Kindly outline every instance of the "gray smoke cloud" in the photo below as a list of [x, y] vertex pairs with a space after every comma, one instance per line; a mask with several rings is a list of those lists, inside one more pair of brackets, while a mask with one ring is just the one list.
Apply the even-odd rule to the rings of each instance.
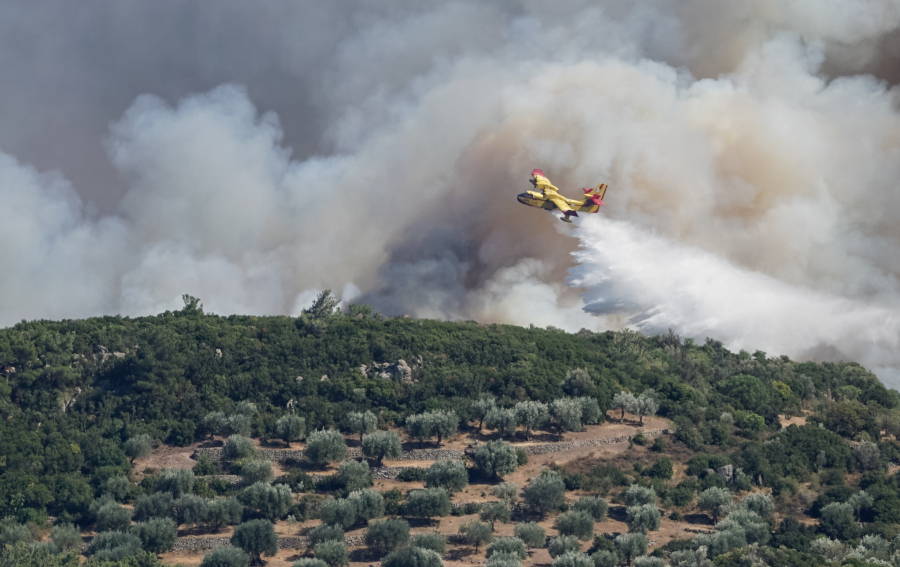
[[[33, 318], [75, 318], [106, 313], [137, 315], [179, 308], [182, 292], [201, 297], [208, 310], [220, 313], [297, 314], [324, 287], [392, 314], [602, 330], [629, 327], [725, 340], [727, 346], [814, 359], [858, 359], [895, 386], [900, 378], [900, 253], [898, 65], [900, 2], [778, 1], [608, 2], [450, 2], [217, 4], [216, 8], [165, 2], [121, 2], [93, 13], [64, 4], [8, 4], [0, 9], [0, 76], [18, 79], [0, 82], [0, 266], [0, 325]], [[571, 227], [514, 201], [536, 166], [571, 196], [601, 181], [610, 183], [605, 209]]]

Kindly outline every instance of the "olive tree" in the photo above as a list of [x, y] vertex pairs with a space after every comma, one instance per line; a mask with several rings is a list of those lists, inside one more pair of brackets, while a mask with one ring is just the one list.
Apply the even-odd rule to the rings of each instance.
[[347, 491], [354, 491], [371, 486], [373, 482], [368, 463], [364, 461], [347, 460], [340, 463], [338, 467], [337, 479], [344, 487]]
[[552, 563], [553, 567], [595, 567], [593, 562], [589, 556], [583, 553], [577, 552], [569, 552], [557, 557], [556, 557]]
[[561, 535], [570, 535], [585, 541], [591, 539], [593, 534], [594, 520], [592, 516], [586, 512], [573, 510], [559, 515], [555, 521], [554, 526]]
[[518, 458], [514, 447], [510, 444], [500, 440], [494, 440], [479, 446], [474, 455], [473, 459], [477, 467], [487, 474], [496, 478], [500, 478], [515, 471], [518, 465]]
[[292, 442], [301, 440], [305, 434], [306, 426], [305, 419], [293, 414], [285, 414], [278, 419], [276, 423], [276, 434], [289, 448]]
[[307, 535], [310, 547], [314, 547], [318, 544], [324, 541], [336, 540], [337, 541], [344, 541], [345, 535], [343, 528], [339, 525], [334, 525], [322, 524], [310, 530]]
[[494, 407], [487, 415], [484, 421], [487, 427], [498, 432], [504, 437], [510, 436], [515, 434], [517, 426], [517, 418], [515, 410], [511, 409]]
[[653, 488], [644, 487], [634, 484], [624, 493], [624, 498], [627, 506], [629, 507], [638, 506], [646, 504], [655, 504], [657, 500], [657, 494]]
[[376, 429], [378, 421], [377, 416], [369, 410], [362, 412], [350, 412], [346, 414], [343, 423], [343, 431], [353, 434], [359, 434], [361, 443], [365, 434], [373, 433]]
[[549, 554], [553, 558], [555, 558], [569, 552], [580, 552], [581, 544], [579, 540], [576, 536], [570, 536], [562, 535], [552, 539], [548, 547]]
[[645, 415], [653, 416], [657, 412], [659, 405], [652, 390], [643, 393], [635, 399], [631, 407], [630, 412], [639, 416], [639, 423], [643, 426], [643, 419]]
[[626, 522], [630, 532], [646, 533], [649, 531], [655, 531], [659, 529], [660, 521], [660, 514], [656, 504], [644, 504], [637, 506], [631, 506], [626, 509]]
[[671, 557], [671, 561], [672, 567], [713, 567], [714, 565], [712, 561], [708, 559], [706, 546], [699, 546], [697, 549], [676, 551], [672, 552]]
[[549, 408], [546, 404], [536, 401], [524, 401], [516, 404], [514, 408], [517, 422], [524, 427], [525, 431], [526, 439], [530, 439], [531, 432], [536, 429], [540, 429], [546, 425], [550, 418]]
[[698, 498], [698, 507], [703, 510], [709, 511], [713, 516], [714, 521], [717, 522], [719, 517], [732, 503], [732, 495], [730, 491], [724, 488], [716, 487], [711, 487], [701, 492]]
[[293, 498], [289, 488], [283, 484], [273, 485], [262, 482], [258, 482], [243, 489], [237, 497], [240, 502], [251, 511], [267, 519], [272, 520], [284, 516], [288, 511], [293, 502]]
[[525, 543], [517, 537], [498, 539], [489, 544], [486, 550], [486, 556], [489, 558], [494, 555], [500, 553], [508, 553], [516, 556], [520, 560], [524, 560], [527, 556], [527, 551]]
[[171, 493], [167, 492], [158, 492], [152, 494], [139, 496], [135, 501], [133, 517], [134, 521], [141, 522], [153, 517], [160, 517], [175, 518], [175, 510], [174, 499]]
[[547, 513], [559, 509], [564, 500], [565, 485], [559, 474], [549, 469], [543, 469], [539, 475], [531, 479], [523, 491], [524, 502], [529, 508], [545, 517]]
[[251, 416], [240, 414], [233, 414], [226, 419], [226, 423], [225, 430], [230, 434], [235, 434], [247, 437], [251, 437], [252, 424], [252, 420]]
[[425, 486], [431, 488], [443, 488], [452, 494], [453, 492], [464, 489], [468, 482], [468, 471], [463, 461], [457, 460], [441, 460], [433, 463], [425, 472]]
[[394, 552], [386, 557], [382, 562], [382, 567], [443, 567], [443, 563], [439, 554], [434, 551], [417, 547], [407, 547]]
[[833, 502], [822, 508], [820, 522], [820, 530], [828, 536], [842, 540], [854, 538], [858, 536], [860, 530], [858, 525], [854, 523], [852, 504]]
[[356, 503], [347, 498], [339, 499], [330, 497], [321, 503], [319, 510], [319, 516], [323, 523], [330, 525], [338, 525], [348, 527], [355, 525], [358, 519], [358, 509]]
[[546, 532], [540, 525], [534, 522], [528, 522], [526, 523], [517, 523], [514, 528], [514, 535], [525, 543], [529, 548], [542, 548], [546, 541]]
[[618, 554], [610, 550], [602, 549], [595, 552], [591, 557], [594, 567], [617, 567], [620, 561]]
[[256, 450], [251, 440], [245, 436], [239, 435], [231, 435], [224, 444], [222, 451], [222, 458], [227, 461], [234, 461], [249, 458], [255, 456]]
[[14, 523], [10, 523], [2, 528], [0, 531], [0, 546], [13, 545], [20, 543], [30, 543], [33, 541], [33, 537], [28, 527], [22, 524]]
[[774, 504], [770, 495], [762, 493], [749, 493], [740, 501], [740, 506], [745, 509], [754, 512], [764, 519], [771, 518], [774, 511]]
[[581, 405], [577, 400], [570, 398], [560, 398], [553, 401], [550, 405], [550, 413], [553, 423], [557, 430], [558, 439], [561, 440], [564, 431], [580, 431], [582, 427], [581, 415], [582, 409]]
[[591, 397], [580, 397], [574, 399], [581, 406], [581, 420], [582, 424], [595, 425], [601, 423], [603, 420], [603, 414], [596, 399]]
[[169, 492], [176, 498], [192, 492], [196, 479], [194, 473], [189, 469], [174, 468], [165, 470], [157, 479], [154, 488], [155, 492]]
[[130, 437], [122, 446], [123, 451], [133, 465], [135, 459], [144, 457], [148, 455], [152, 449], [152, 440], [148, 434], [141, 434]]
[[518, 487], [515, 483], [507, 482], [494, 486], [491, 493], [511, 506], [514, 505], [518, 498]]
[[872, 507], [874, 503], [874, 499], [864, 490], [863, 490], [851, 495], [846, 501], [852, 508], [857, 520], [861, 524], [862, 522], [862, 511]]
[[628, 533], [617, 536], [614, 541], [615, 548], [620, 558], [624, 559], [626, 563], [631, 563], [633, 558], [642, 555], [646, 554], [648, 542], [647, 538], [644, 534], [638, 533]]
[[479, 518], [485, 522], [489, 522], [493, 531], [496, 522], [507, 523], [511, 520], [511, 511], [505, 503], [501, 502], [493, 502], [482, 505]]
[[134, 525], [130, 531], [136, 535], [140, 540], [143, 549], [155, 554], [159, 554], [164, 553], [172, 549], [177, 538], [177, 528], [175, 522], [169, 518], [151, 518], [145, 522], [141, 522]]
[[346, 500], [351, 503], [355, 510], [357, 521], [362, 520], [366, 521], [382, 517], [385, 511], [384, 496], [378, 491], [370, 488], [360, 489], [349, 494]]
[[207, 519], [209, 507], [209, 503], [205, 498], [192, 494], [185, 494], [175, 501], [175, 506], [177, 518], [180, 524], [191, 526], [200, 525], [204, 523]]
[[131, 488], [131, 484], [125, 476], [112, 476], [104, 483], [103, 494], [108, 495], [117, 501], [122, 502], [128, 494]]
[[398, 459], [403, 451], [400, 441], [400, 436], [394, 431], [376, 431], [367, 435], [363, 435], [362, 446], [362, 454], [371, 459], [375, 459], [379, 467], [384, 459]]
[[476, 419], [479, 421], [478, 430], [481, 431], [486, 417], [491, 410], [496, 407], [495, 399], [492, 397], [484, 397], [474, 401], [470, 409], [470, 414], [472, 419]]
[[51, 532], [51, 541], [56, 545], [58, 549], [65, 553], [79, 549], [83, 542], [80, 532], [77, 527], [69, 523], [56, 525]]
[[434, 517], [442, 517], [447, 516], [450, 512], [451, 506], [449, 494], [444, 488], [429, 488], [428, 489], [416, 490], [410, 492], [407, 497], [406, 506], [406, 511], [408, 516], [430, 519]]
[[242, 462], [240, 466], [240, 475], [245, 485], [250, 485], [259, 482], [270, 483], [274, 479], [274, 475], [270, 461], [266, 459], [251, 459]]
[[330, 462], [341, 461], [346, 459], [348, 453], [346, 443], [343, 437], [338, 431], [332, 430], [318, 430], [308, 434], [304, 455], [308, 461], [318, 465], [324, 465]]
[[199, 567], [248, 567], [250, 558], [245, 552], [238, 548], [231, 546], [220, 546], [209, 551], [204, 557]]
[[590, 497], [586, 496], [578, 499], [574, 504], [572, 508], [576, 511], [580, 511], [588, 513], [595, 521], [602, 521], [606, 516], [608, 508], [607, 501], [601, 497]]
[[231, 544], [247, 553], [254, 563], [259, 563], [261, 555], [272, 556], [278, 552], [278, 543], [273, 524], [269, 521], [264, 519], [258, 519], [245, 522], [237, 526], [231, 539]]
[[568, 371], [565, 379], [563, 383], [563, 391], [569, 395], [576, 397], [593, 395], [596, 387], [595, 381], [591, 376], [589, 370], [582, 368], [577, 368]]
[[636, 399], [632, 393], [622, 391], [613, 395], [612, 406], [613, 408], [621, 410], [621, 414], [620, 421], [624, 421], [624, 416], [626, 411], [630, 411], [634, 404]]
[[132, 511], [119, 505], [113, 501], [108, 501], [100, 507], [97, 513], [96, 528], [98, 532], [113, 531], [124, 531], [131, 525]]
[[210, 438], [215, 435], [221, 434], [226, 430], [227, 424], [227, 419], [225, 415], [222, 411], [209, 412], [204, 416], [201, 422], [201, 430], [207, 434]]
[[126, 558], [138, 555], [142, 552], [141, 541], [137, 536], [131, 533], [111, 531], [109, 532], [102, 532], [93, 538], [89, 546], [87, 554], [91, 557], [101, 560], [120, 561]]
[[207, 523], [216, 532], [229, 525], [236, 525], [240, 523], [243, 511], [243, 507], [235, 497], [227, 497], [225, 498], [217, 498], [209, 501], [207, 511]]
[[361, 448], [363, 455], [368, 458], [375, 458], [379, 467], [382, 463], [383, 459], [396, 459], [400, 457], [402, 453], [402, 448], [400, 436], [395, 431], [376, 431], [362, 437]]
[[367, 547], [379, 556], [385, 555], [408, 543], [410, 534], [410, 527], [407, 521], [399, 519], [389, 519], [370, 523], [365, 535], [365, 543]]
[[316, 545], [314, 549], [315, 557], [326, 563], [330, 567], [346, 567], [349, 563], [349, 553], [345, 541], [330, 540], [324, 541]]
[[453, 435], [458, 431], [459, 419], [458, 415], [453, 411], [437, 410], [409, 416], [406, 421], [406, 430], [409, 435], [419, 440], [420, 446], [424, 440], [437, 436], [438, 444], [440, 444], [444, 437], [449, 437]]
[[460, 526], [459, 532], [465, 535], [466, 543], [474, 547], [476, 554], [480, 545], [490, 543], [493, 539], [493, 530], [489, 524], [475, 521], [472, 521]]
[[417, 547], [425, 549], [429, 549], [442, 555], [446, 551], [447, 543], [447, 537], [441, 534], [436, 532], [434, 533], [428, 533], [418, 534], [412, 537], [411, 544], [413, 547]]

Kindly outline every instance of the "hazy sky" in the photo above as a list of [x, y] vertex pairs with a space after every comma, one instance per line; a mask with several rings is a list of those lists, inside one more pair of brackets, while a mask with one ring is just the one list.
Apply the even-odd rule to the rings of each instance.
[[[900, 377], [900, 97], [900, 0], [666, 1], [553, 2], [409, 2], [150, 2], [10, 2], [0, 5], [0, 205], [0, 326], [24, 319], [147, 314], [180, 307], [182, 292], [198, 296], [213, 313], [297, 314], [323, 287], [373, 304], [385, 313], [599, 330], [626, 327], [721, 339], [730, 347], [816, 359], [856, 358], [896, 386]], [[569, 227], [548, 214], [515, 203], [536, 166], [571, 196], [602, 181], [610, 184], [604, 210]]]

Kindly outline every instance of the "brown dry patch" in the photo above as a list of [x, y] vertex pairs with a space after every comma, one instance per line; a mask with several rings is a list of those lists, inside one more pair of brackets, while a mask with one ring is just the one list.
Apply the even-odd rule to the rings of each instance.
[[135, 460], [132, 470], [136, 480], [139, 482], [143, 475], [145, 469], [152, 468], [159, 470], [174, 468], [192, 469], [197, 462], [190, 457], [202, 443], [196, 443], [185, 447], [174, 447], [163, 445], [154, 450], [146, 457]]
[[806, 416], [796, 416], [789, 418], [783, 415], [778, 416], [781, 426], [781, 428], [785, 428], [791, 425], [795, 425], [800, 426], [805, 425], [807, 420]]

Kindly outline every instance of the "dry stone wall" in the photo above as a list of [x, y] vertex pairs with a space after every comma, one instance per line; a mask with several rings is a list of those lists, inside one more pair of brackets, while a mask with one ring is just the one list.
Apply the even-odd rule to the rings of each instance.
[[[630, 441], [635, 436], [626, 435], [616, 437], [563, 442], [558, 442], [520, 446], [516, 447], [528, 454], [537, 455], [563, 451], [586, 446], [596, 446]], [[429, 461], [449, 459], [462, 459], [465, 455], [464, 451], [452, 449], [415, 449], [407, 451], [403, 451], [398, 460], [425, 460]], [[263, 449], [259, 451], [261, 457], [274, 461], [305, 460], [302, 450], [287, 450]], [[205, 455], [213, 460], [221, 460], [222, 448], [200, 448], [195, 451], [196, 456]], [[670, 433], [668, 429], [643, 432], [644, 437], [653, 437]], [[350, 448], [347, 455], [351, 458], [362, 458], [361, 451], [357, 448]]]
[[[206, 550], [218, 547], [231, 545], [230, 537], [186, 537], [177, 539], [172, 551], [185, 551]], [[278, 540], [278, 545], [280, 549], [303, 549], [307, 547], [309, 543], [308, 538], [301, 536], [281, 536], [277, 538]], [[364, 546], [364, 536], [346, 536], [345, 541], [348, 547]]]

